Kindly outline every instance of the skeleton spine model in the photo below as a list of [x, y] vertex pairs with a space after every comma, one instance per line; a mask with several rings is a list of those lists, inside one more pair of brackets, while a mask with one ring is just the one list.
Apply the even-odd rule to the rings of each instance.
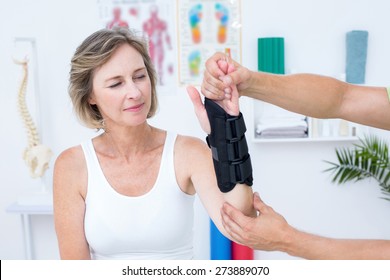
[[18, 105], [21, 116], [25, 126], [28, 138], [28, 146], [25, 150], [23, 154], [23, 158], [30, 170], [30, 176], [33, 178], [42, 177], [48, 168], [50, 159], [53, 153], [49, 148], [41, 144], [40, 141], [37, 129], [28, 110], [26, 103], [26, 95], [28, 76], [28, 61], [26, 60], [21, 61], [15, 60], [13, 61], [17, 64], [22, 65], [23, 69], [23, 79], [22, 79], [18, 94]]

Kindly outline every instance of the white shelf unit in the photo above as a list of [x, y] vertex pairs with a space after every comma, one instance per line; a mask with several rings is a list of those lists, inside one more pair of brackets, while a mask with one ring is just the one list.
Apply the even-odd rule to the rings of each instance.
[[[310, 142], [331, 142], [329, 141], [338, 142], [348, 141], [351, 142], [358, 141], [360, 136], [365, 132], [365, 127], [351, 122], [347, 122], [348, 126], [348, 134], [341, 136], [339, 132], [340, 119], [330, 119], [324, 120], [307, 117], [308, 127], [308, 136], [303, 138], [284, 138], [286, 137], [264, 138], [258, 137], [256, 134], [256, 127], [258, 122], [262, 117], [263, 113], [267, 106], [275, 106], [265, 102], [254, 100], [252, 102], [252, 112], [251, 116], [253, 117], [251, 125], [252, 143], [277, 143]], [[317, 132], [313, 133], [313, 120], [316, 120], [317, 124]], [[325, 123], [328, 127], [327, 132], [325, 135], [322, 132], [322, 127]]]
[[278, 143], [307, 142], [328, 142], [332, 141], [337, 142], [349, 141], [350, 142], [357, 141], [358, 139], [359, 138], [355, 136], [347, 137], [342, 136], [344, 137], [322, 137], [312, 138], [308, 137], [304, 138], [269, 138], [265, 139], [261, 138], [256, 138], [256, 137], [251, 141], [254, 143]]

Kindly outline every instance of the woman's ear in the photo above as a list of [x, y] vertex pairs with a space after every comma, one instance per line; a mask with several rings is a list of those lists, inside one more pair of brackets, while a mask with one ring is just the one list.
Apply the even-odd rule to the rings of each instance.
[[91, 94], [88, 100], [88, 101], [90, 105], [96, 105], [96, 100], [95, 102], [94, 96], [95, 95]]

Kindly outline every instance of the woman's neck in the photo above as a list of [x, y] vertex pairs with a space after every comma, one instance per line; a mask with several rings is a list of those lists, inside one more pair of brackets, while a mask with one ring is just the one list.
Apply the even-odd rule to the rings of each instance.
[[146, 151], [153, 147], [154, 135], [156, 133], [156, 129], [151, 126], [146, 122], [145, 123], [136, 127], [120, 127], [113, 129], [107, 131], [102, 134], [102, 139], [105, 144], [107, 148], [107, 152], [112, 156], [117, 157], [125, 157], [127, 158]]

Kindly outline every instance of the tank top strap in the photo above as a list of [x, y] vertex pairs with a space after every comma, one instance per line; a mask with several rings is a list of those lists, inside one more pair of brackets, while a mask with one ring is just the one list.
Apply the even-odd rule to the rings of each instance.
[[167, 131], [166, 139], [165, 141], [163, 153], [161, 161], [161, 165], [162, 165], [160, 170], [161, 174], [158, 174], [166, 179], [162, 180], [164, 181], [167, 180], [172, 183], [176, 183], [175, 167], [174, 166], [174, 147], [177, 136], [177, 134], [173, 132], [169, 131]]
[[84, 155], [86, 162], [88, 174], [88, 181], [89, 181], [93, 178], [94, 178], [98, 177], [100, 168], [99, 160], [98, 159], [93, 145], [92, 138], [81, 143], [81, 146], [84, 153]]

